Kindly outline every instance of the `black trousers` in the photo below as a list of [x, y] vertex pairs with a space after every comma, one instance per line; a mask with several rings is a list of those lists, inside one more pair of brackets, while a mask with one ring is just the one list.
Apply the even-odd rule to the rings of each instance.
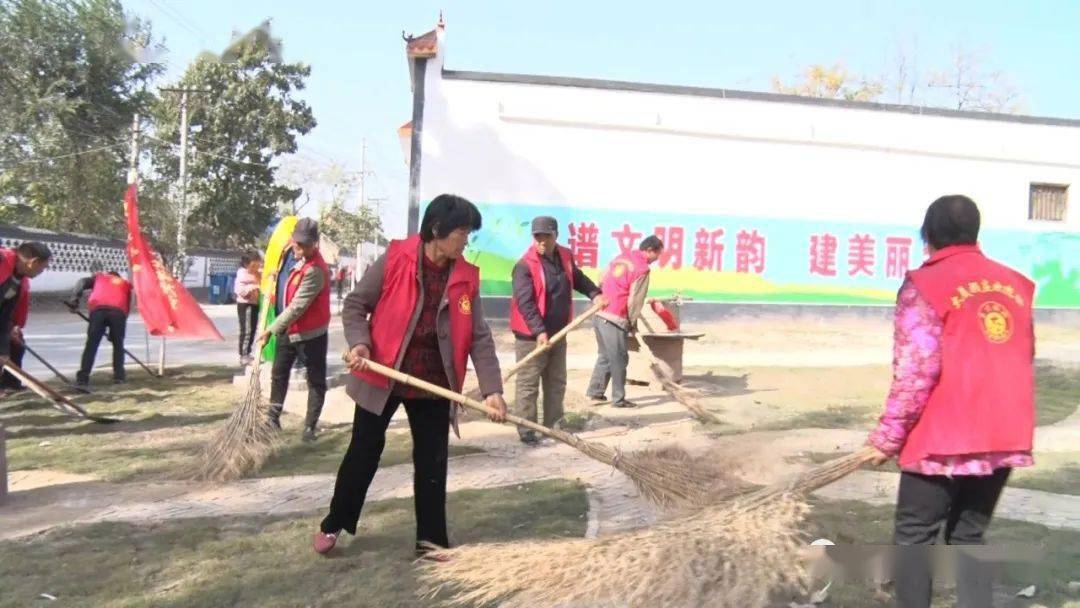
[[413, 442], [415, 516], [417, 524], [417, 549], [425, 542], [444, 547], [449, 546], [445, 513], [450, 406], [448, 400], [436, 399], [404, 400], [391, 396], [381, 415], [372, 414], [358, 405], [355, 412], [351, 441], [338, 472], [329, 513], [320, 525], [323, 532], [334, 533], [343, 530], [355, 535], [357, 523], [365, 501], [367, 491], [376, 472], [385, 444], [387, 427], [399, 404], [403, 404], [407, 413]]
[[[930, 606], [932, 593], [931, 556], [928, 546], [936, 543], [941, 535], [947, 545], [981, 545], [985, 543], [984, 535], [1011, 470], [1003, 467], [989, 476], [930, 476], [904, 472], [900, 483], [895, 521], [894, 544], [898, 545], [894, 576], [897, 605], [904, 608], [926, 608]], [[992, 604], [992, 573], [988, 564], [981, 562], [972, 555], [957, 551], [957, 608], [989, 608]]]
[[275, 357], [272, 369], [270, 404], [279, 406], [283, 405], [286, 397], [292, 368], [298, 356], [303, 356], [307, 365], [308, 400], [305, 426], [313, 427], [317, 424], [325, 399], [327, 388], [327, 366], [328, 332], [318, 337], [303, 341], [291, 342], [284, 336], [279, 336], [276, 341]]
[[254, 341], [256, 336], [259, 308], [258, 304], [238, 303], [237, 306], [239, 325], [239, 356], [247, 356], [251, 354]]
[[[12, 363], [21, 368], [25, 351], [24, 344], [11, 340], [9, 350], [9, 357]], [[19, 389], [23, 388], [22, 383], [14, 376], [6, 371], [4, 371], [0, 377], [0, 388], [7, 389]]]
[[113, 376], [114, 380], [125, 380], [124, 360], [125, 362], [124, 344], [127, 320], [127, 315], [120, 309], [103, 307], [90, 311], [87, 340], [82, 355], [80, 368], [77, 374], [77, 381], [84, 383], [88, 381], [93, 368], [97, 352], [102, 339], [108, 331], [108, 338], [113, 348], [112, 358]]

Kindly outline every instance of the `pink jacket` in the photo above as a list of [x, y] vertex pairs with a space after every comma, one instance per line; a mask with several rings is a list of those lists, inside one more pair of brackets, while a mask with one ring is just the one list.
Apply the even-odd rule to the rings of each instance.
[[252, 273], [245, 268], [239, 268], [236, 276], [234, 288], [236, 299], [238, 303], [257, 304], [259, 300], [259, 295], [260, 277]]

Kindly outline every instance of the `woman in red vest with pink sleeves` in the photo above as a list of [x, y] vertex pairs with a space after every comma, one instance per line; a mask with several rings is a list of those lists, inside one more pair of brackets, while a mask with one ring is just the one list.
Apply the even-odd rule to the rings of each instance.
[[[981, 216], [974, 202], [963, 195], [942, 196], [928, 207], [921, 233], [930, 257], [908, 276], [899, 292], [895, 316], [894, 379], [884, 412], [868, 442], [879, 450], [877, 465], [896, 457], [902, 470], [895, 517], [894, 544], [906, 546], [935, 544], [940, 536], [950, 545], [984, 545], [984, 535], [1012, 467], [1031, 466], [1034, 428], [1034, 344], [1032, 312], [1034, 284], [1019, 272], [986, 258], [977, 244]], [[898, 605], [905, 607], [929, 607], [931, 602], [932, 584], [926, 547], [909, 547], [898, 552], [895, 582]], [[958, 606], [991, 607], [992, 581], [987, 567], [967, 555], [958, 561], [957, 588]]]
[[370, 359], [436, 385], [461, 392], [468, 357], [472, 359], [485, 404], [494, 411], [493, 420], [502, 421], [506, 413], [500, 369], [491, 332], [485, 320], [479, 296], [479, 269], [462, 257], [470, 233], [481, 228], [481, 216], [477, 208], [465, 198], [444, 194], [433, 199], [426, 209], [418, 236], [391, 242], [386, 252], [368, 269], [355, 288], [345, 299], [342, 316], [352, 372], [345, 389], [356, 402], [352, 438], [338, 473], [330, 510], [312, 539], [316, 553], [329, 553], [342, 530], [355, 534], [359, 516], [385, 444], [385, 431], [399, 404], [406, 409], [413, 441], [414, 484], [417, 524], [417, 554], [423, 556], [427, 544], [448, 547], [445, 511], [449, 427], [456, 424], [456, 411], [447, 400], [389, 380], [364, 368], [363, 361]]

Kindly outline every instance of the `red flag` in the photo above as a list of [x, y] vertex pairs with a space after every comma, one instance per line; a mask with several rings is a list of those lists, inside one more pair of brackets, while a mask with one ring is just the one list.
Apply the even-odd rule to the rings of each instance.
[[150, 247], [141, 231], [139, 224], [136, 183], [131, 183], [125, 197], [125, 211], [128, 233], [127, 252], [140, 315], [152, 335], [174, 338], [205, 339], [224, 339], [213, 323], [206, 315], [190, 293], [171, 274], [165, 267], [159, 255]]

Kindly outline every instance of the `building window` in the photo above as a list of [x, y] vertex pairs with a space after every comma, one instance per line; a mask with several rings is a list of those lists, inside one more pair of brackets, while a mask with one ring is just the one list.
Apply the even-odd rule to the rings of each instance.
[[1030, 187], [1029, 202], [1029, 220], [1055, 221], [1061, 222], [1066, 220], [1068, 185], [1052, 184], [1038, 184], [1032, 183]]

